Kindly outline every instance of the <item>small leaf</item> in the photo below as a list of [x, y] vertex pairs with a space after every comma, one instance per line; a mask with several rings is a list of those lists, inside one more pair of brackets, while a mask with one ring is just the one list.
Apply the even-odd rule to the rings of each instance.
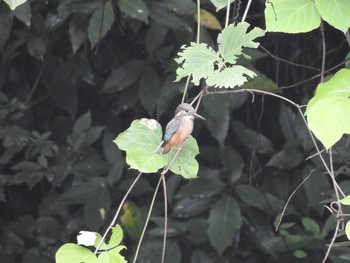
[[30, 27], [31, 23], [32, 11], [30, 4], [27, 0], [26, 2], [19, 6], [14, 11], [15, 16], [27, 26]]
[[28, 1], [26, 0], [5, 0], [5, 1], [9, 6], [12, 10], [15, 10], [17, 6], [18, 6]]
[[306, 230], [310, 231], [312, 234], [317, 235], [321, 233], [320, 228], [318, 224], [313, 220], [309, 218], [302, 218], [302, 224]]
[[248, 33], [246, 33], [250, 24], [245, 22], [235, 25], [230, 25], [223, 30], [218, 36], [217, 43], [218, 41], [219, 49], [220, 53], [225, 60], [226, 61], [232, 64], [235, 64], [238, 56], [242, 54], [242, 48], [244, 47], [253, 48], [257, 48], [260, 43], [252, 41], [256, 38], [265, 35], [265, 31], [259, 28], [254, 28]]
[[[212, 14], [206, 10], [202, 9], [200, 11], [200, 15], [199, 20], [201, 25], [207, 28], [211, 29], [222, 30], [222, 25], [221, 27], [220, 23], [216, 17]], [[198, 17], [196, 13], [195, 18], [195, 19], [198, 24]]]
[[344, 198], [340, 200], [340, 203], [344, 205], [350, 205], [350, 195], [349, 195]]
[[346, 224], [345, 228], [345, 232], [348, 239], [350, 240], [350, 222], [349, 220]]
[[131, 239], [135, 240], [139, 240], [143, 227], [143, 221], [141, 213], [139, 208], [133, 203], [129, 201], [126, 201], [122, 207], [123, 213], [120, 218], [123, 225], [125, 229], [127, 234], [129, 235]]
[[[228, 1], [226, 0], [210, 0], [212, 3], [216, 8], [216, 12], [217, 12], [221, 9], [225, 7], [227, 7]], [[230, 3], [234, 2], [236, 0], [230, 0]]]
[[112, 234], [107, 244], [106, 248], [109, 249], [110, 249], [120, 244], [123, 238], [123, 231], [119, 224], [115, 225], [117, 226], [112, 227]]
[[127, 0], [119, 0], [118, 3], [120, 10], [128, 16], [133, 17], [131, 18], [137, 19], [144, 22], [148, 25], [148, 20], [149, 12], [148, 8], [144, 2], [145, 1], [139, 0], [131, 0], [133, 1]]
[[143, 70], [145, 65], [144, 61], [140, 60], [131, 60], [125, 64], [118, 67], [118, 68], [111, 72], [104, 84], [103, 88], [101, 92], [113, 93], [117, 91], [120, 91], [128, 87], [132, 84], [136, 82], [139, 78]]
[[75, 123], [73, 127], [72, 135], [75, 139], [76, 138], [81, 134], [86, 131], [91, 127], [92, 120], [90, 111], [88, 111], [88, 112], [78, 118]]
[[214, 72], [214, 62], [218, 60], [218, 57], [215, 51], [210, 47], [203, 43], [199, 44], [191, 42], [190, 46], [182, 47], [182, 51], [178, 53], [179, 57], [175, 59], [177, 63], [182, 65], [176, 69], [177, 77], [175, 81], [178, 81], [187, 76], [192, 75], [193, 78], [192, 81], [195, 85], [199, 85], [199, 80], [202, 78], [206, 78]]
[[207, 79], [207, 84], [210, 86], [220, 88], [233, 88], [237, 86], [239, 86], [238, 87], [242, 85], [248, 80], [247, 77], [253, 78], [257, 75], [254, 72], [242, 66], [238, 65], [233, 65], [235, 66], [228, 67], [224, 69], [221, 71], [215, 71], [214, 74], [210, 75]]
[[35, 58], [39, 60], [43, 61], [45, 53], [46, 53], [46, 44], [44, 40], [40, 37], [33, 37], [28, 40], [27, 45], [28, 53]]
[[91, 49], [93, 49], [99, 40], [103, 38], [111, 28], [115, 20], [115, 17], [112, 6], [111, 1], [106, 1], [108, 2], [101, 3], [98, 8], [94, 11], [90, 19], [87, 31], [88, 33], [88, 38], [91, 44]]
[[344, 32], [344, 35], [350, 26], [350, 18], [349, 14], [350, 6], [350, 1], [346, 0], [316, 0], [315, 3], [318, 11], [323, 19], [329, 23], [329, 24], [338, 29]]
[[293, 148], [286, 148], [274, 154], [267, 164], [265, 165], [267, 166], [271, 166], [276, 167], [282, 169], [289, 169], [294, 167], [298, 165], [304, 158], [304, 154], [298, 150]]
[[237, 121], [235, 121], [232, 126], [239, 139], [243, 142], [242, 143], [250, 149], [256, 151], [257, 153], [266, 154], [272, 153], [274, 151], [273, 146], [271, 142], [268, 138], [254, 130], [246, 128], [241, 122]]
[[297, 33], [308, 32], [314, 29], [319, 27], [321, 22], [321, 18], [319, 13], [314, 2], [309, 0], [271, 0], [265, 2], [265, 9], [266, 27], [267, 31], [274, 32]]
[[118, 145], [119, 149], [126, 151], [126, 160], [129, 165], [134, 169], [147, 173], [151, 173], [156, 172], [167, 164], [167, 157], [164, 155], [155, 153], [155, 151], [159, 145], [162, 139], [162, 130], [160, 125], [157, 121], [150, 119], [142, 119], [133, 121], [131, 125], [127, 130], [120, 134], [119, 133], [118, 137], [113, 141]]
[[74, 14], [70, 22], [69, 29], [70, 39], [73, 51], [75, 54], [85, 40], [87, 35], [87, 24], [86, 17], [79, 14]]
[[299, 250], [295, 250], [293, 254], [296, 258], [301, 259], [303, 259], [307, 257], [307, 253], [303, 250], [297, 249]]
[[235, 236], [239, 233], [242, 221], [240, 208], [237, 203], [231, 196], [225, 196], [217, 202], [212, 208], [210, 212], [208, 233], [209, 235], [211, 245], [216, 248], [219, 253], [222, 253], [232, 242]]
[[69, 243], [60, 247], [55, 256], [56, 262], [57, 263], [68, 263], [66, 262], [75, 263], [82, 263], [80, 262], [89, 263], [97, 263], [98, 261], [96, 256], [93, 252], [88, 249], [76, 244], [73, 244]]

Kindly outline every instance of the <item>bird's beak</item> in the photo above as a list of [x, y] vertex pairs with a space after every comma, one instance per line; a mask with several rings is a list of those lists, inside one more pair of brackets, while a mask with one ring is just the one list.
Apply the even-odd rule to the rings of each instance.
[[205, 118], [200, 115], [196, 113], [193, 113], [193, 115], [194, 117], [199, 119], [206, 120]]

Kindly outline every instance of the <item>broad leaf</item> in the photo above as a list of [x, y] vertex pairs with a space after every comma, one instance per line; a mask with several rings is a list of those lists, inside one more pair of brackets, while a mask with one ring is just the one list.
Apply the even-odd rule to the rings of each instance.
[[288, 148], [288, 147], [274, 154], [272, 157], [266, 165], [267, 166], [271, 166], [276, 167], [282, 169], [289, 169], [294, 167], [298, 165], [304, 158], [304, 154], [298, 150], [294, 148]]
[[207, 84], [210, 86], [220, 88], [233, 88], [237, 86], [241, 86], [242, 85], [248, 80], [247, 77], [253, 78], [257, 75], [254, 72], [242, 66], [238, 65], [235, 65], [230, 67], [226, 68], [219, 72], [220, 71], [215, 71], [215, 73], [207, 78]]
[[16, 8], [13, 13], [14, 13], [17, 18], [21, 21], [26, 24], [26, 26], [30, 27], [31, 23], [32, 14], [32, 10], [29, 2], [26, 2]]
[[140, 78], [139, 85], [139, 97], [143, 106], [144, 106], [150, 116], [153, 116], [154, 110], [156, 106], [155, 102], [155, 98], [158, 98], [160, 94], [161, 90], [160, 89], [160, 80], [158, 75], [156, 71], [153, 67], [150, 66], [145, 69]]
[[131, 0], [133, 1], [127, 0], [119, 0], [118, 3], [119, 7], [123, 13], [127, 14], [126, 15], [138, 20], [142, 21], [148, 24], [148, 18], [149, 12], [148, 8], [144, 2], [145, 1], [139, 0]]
[[91, 44], [91, 49], [93, 49], [99, 40], [103, 38], [111, 28], [115, 20], [115, 17], [112, 6], [111, 1], [106, 1], [108, 2], [101, 3], [98, 8], [94, 11], [90, 19], [88, 29], [87, 28], [88, 34], [88, 38]]
[[123, 213], [120, 217], [120, 219], [126, 232], [131, 239], [134, 240], [139, 240], [143, 227], [144, 221], [141, 214], [139, 207], [138, 207], [133, 203], [129, 201], [125, 202], [122, 208], [123, 209]]
[[15, 10], [17, 6], [18, 6], [28, 1], [26, 0], [4, 0], [9, 6], [12, 10]]
[[318, 85], [315, 96], [310, 101], [307, 106], [306, 113], [309, 126], [315, 135], [322, 143], [325, 147], [327, 149], [333, 145], [341, 138], [344, 133], [350, 133], [350, 71], [349, 69], [342, 69], [335, 74], [329, 81]]
[[[179, 154], [173, 163], [170, 169], [174, 173], [182, 176], [186, 179], [196, 178], [198, 173], [199, 165], [195, 158], [195, 156], [199, 154], [199, 149], [196, 140], [190, 135], [184, 143]], [[168, 159], [168, 164], [172, 161], [174, 156], [178, 150], [177, 147], [173, 147], [170, 152], [166, 155]]]
[[199, 44], [191, 42], [190, 46], [182, 47], [182, 51], [178, 53], [179, 57], [175, 59], [178, 64], [180, 64], [176, 71], [177, 75], [176, 82], [187, 76], [192, 75], [193, 78], [192, 81], [195, 85], [199, 85], [199, 80], [202, 78], [206, 78], [210, 75], [214, 73], [214, 62], [218, 60], [218, 56], [214, 50], [203, 43]]
[[75, 54], [85, 40], [86, 39], [87, 31], [87, 22], [85, 17], [78, 14], [74, 14], [71, 19], [69, 29], [70, 39], [73, 51]]
[[265, 9], [266, 27], [267, 31], [274, 32], [296, 33], [307, 32], [319, 27], [320, 26], [321, 18], [318, 12], [314, 1], [306, 0], [270, 0], [265, 3], [266, 8]]
[[168, 158], [164, 155], [155, 153], [155, 151], [161, 142], [162, 140], [162, 129], [160, 125], [157, 121], [150, 119], [142, 119], [133, 121], [131, 125], [127, 130], [120, 134], [119, 133], [118, 137], [113, 141], [118, 145], [119, 149], [126, 151], [126, 161], [131, 167], [131, 168], [139, 170], [140, 172], [151, 173], [156, 172], [167, 164], [167, 160]]
[[321, 17], [331, 25], [336, 28], [346, 33], [346, 32], [350, 26], [350, 14], [349, 16], [350, 8], [350, 1], [346, 0], [316, 0], [315, 3], [319, 13], [321, 14]]
[[210, 212], [208, 233], [209, 235], [211, 245], [216, 248], [219, 253], [222, 253], [232, 242], [235, 236], [239, 233], [242, 221], [240, 208], [237, 203], [231, 196], [225, 196], [217, 202], [212, 208]]
[[140, 60], [131, 60], [125, 64], [118, 67], [118, 68], [111, 72], [104, 84], [103, 88], [101, 92], [110, 93], [117, 92], [115, 91], [120, 91], [128, 87], [132, 84], [136, 82], [139, 78], [143, 70], [145, 65], [144, 61]]
[[69, 243], [60, 247], [55, 256], [56, 262], [57, 263], [68, 263], [66, 262], [75, 263], [79, 263], [83, 262], [86, 263], [98, 263], [96, 255], [92, 254], [94, 253], [88, 249], [76, 244]]
[[256, 38], [265, 35], [265, 31], [259, 28], [253, 28], [248, 34], [247, 31], [249, 26], [250, 26], [248, 22], [244, 22], [236, 25], [230, 25], [223, 30], [219, 35], [217, 41], [218, 41], [219, 49], [221, 55], [228, 63], [235, 64], [238, 56], [242, 54], [242, 47], [254, 48], [258, 48], [259, 44], [260, 43], [252, 41]]

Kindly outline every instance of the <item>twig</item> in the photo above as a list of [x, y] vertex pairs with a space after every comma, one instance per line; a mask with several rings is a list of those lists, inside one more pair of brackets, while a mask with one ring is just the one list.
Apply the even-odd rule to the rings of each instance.
[[200, 18], [201, 18], [200, 13], [200, 0], [197, 0], [197, 33], [196, 42], [199, 43], [200, 41], [200, 27], [201, 23]]
[[135, 263], [137, 259], [139, 251], [144, 235], [149, 222], [151, 213], [153, 209], [154, 204], [156, 196], [158, 192], [160, 184], [162, 180], [162, 177], [160, 177], [157, 184], [152, 200], [150, 206], [147, 217], [145, 223], [144, 227], [141, 234], [137, 247], [134, 258], [133, 263]]
[[163, 186], [164, 202], [164, 228], [163, 243], [162, 254], [161, 263], [164, 263], [165, 261], [166, 242], [167, 236], [168, 217], [167, 204], [167, 193], [166, 182], [164, 174], [161, 174], [161, 178], [163, 182]]
[[225, 25], [225, 29], [228, 25], [229, 21], [230, 5], [230, 2], [232, 1], [228, 0], [227, 1], [227, 7], [226, 14]]
[[99, 243], [94, 252], [94, 254], [98, 254], [97, 253], [99, 249], [106, 237], [109, 231], [114, 225], [116, 221], [124, 203], [126, 199], [130, 193], [132, 189], [135, 185], [137, 181], [138, 181], [142, 174], [142, 172], [140, 172], [133, 182], [124, 196], [121, 202], [113, 219], [111, 223], [107, 229], [102, 237], [101, 241]]
[[322, 263], [325, 263], [328, 257], [331, 250], [332, 246], [334, 243], [337, 236], [340, 224], [340, 221], [337, 221], [337, 223], [335, 231], [332, 239], [328, 247], [327, 251], [323, 260]]
[[321, 20], [320, 29], [321, 33], [322, 49], [322, 56], [321, 73], [321, 77], [320, 82], [322, 83], [324, 80], [325, 69], [326, 53], [326, 45], [325, 41], [324, 26], [324, 22], [322, 18]]
[[245, 8], [244, 14], [242, 18], [242, 21], [240, 22], [244, 22], [248, 13], [252, 0], [249, 0], [247, 4], [246, 9]]

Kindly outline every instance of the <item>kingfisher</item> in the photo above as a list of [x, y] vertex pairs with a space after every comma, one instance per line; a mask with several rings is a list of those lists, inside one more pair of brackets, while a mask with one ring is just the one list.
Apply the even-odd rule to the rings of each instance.
[[164, 147], [163, 155], [169, 152], [173, 146], [177, 146], [184, 142], [193, 131], [194, 121], [195, 117], [196, 118], [204, 120], [206, 119], [200, 115], [196, 113], [195, 109], [188, 103], [181, 103], [177, 108], [175, 112], [175, 116], [166, 126], [165, 133], [163, 138], [163, 142], [162, 146]]

